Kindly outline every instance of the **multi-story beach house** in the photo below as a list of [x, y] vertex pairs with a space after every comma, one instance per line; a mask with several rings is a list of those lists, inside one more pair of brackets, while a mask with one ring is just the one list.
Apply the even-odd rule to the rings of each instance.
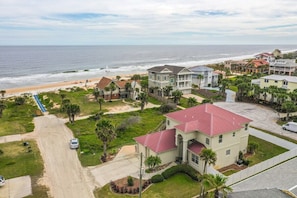
[[248, 63], [248, 61], [244, 60], [228, 60], [224, 62], [224, 68], [228, 69], [233, 73], [242, 73], [246, 71], [246, 66]]
[[218, 78], [219, 74], [215, 72], [214, 71], [213, 69], [205, 66], [197, 66], [189, 68], [193, 73], [192, 76], [192, 83], [199, 86], [200, 88], [203, 87], [214, 87], [218, 86]]
[[269, 70], [269, 62], [265, 61], [267, 60], [261, 59], [253, 59], [255, 60], [251, 60], [246, 66], [246, 73], [265, 73], [267, 74]]
[[[100, 96], [104, 98], [103, 99], [107, 100], [111, 100], [125, 98], [130, 98], [134, 99], [134, 100], [138, 98], [139, 91], [141, 90], [141, 86], [139, 81], [129, 80], [114, 80], [106, 77], [102, 77], [98, 83], [96, 85], [95, 89], [96, 89], [100, 92]], [[127, 83], [131, 84], [129, 85], [131, 86], [126, 86]], [[111, 90], [111, 87], [114, 87], [114, 90]], [[113, 84], [113, 86], [110, 85]]]
[[277, 75], [268, 75], [270, 76], [265, 76], [260, 78], [259, 80], [259, 84], [260, 88], [267, 88], [271, 86], [275, 86], [279, 88], [282, 88], [287, 90], [287, 92], [290, 92], [297, 88], [297, 76], [293, 76]]
[[183, 92], [183, 94], [187, 94], [191, 93], [192, 83], [192, 73], [188, 68], [184, 67], [168, 65], [163, 65], [165, 66], [158, 66], [148, 69], [148, 86], [151, 93], [153, 93], [157, 92], [157, 95], [162, 96], [164, 96], [164, 90], [167, 86], [171, 86], [172, 87], [172, 91], [179, 90]]
[[217, 160], [214, 167], [218, 169], [233, 164], [238, 160], [239, 152], [246, 153], [247, 149], [249, 132], [249, 124], [251, 120], [211, 104], [201, 104], [201, 105], [171, 113], [165, 115], [166, 119], [166, 129], [158, 132], [152, 133], [134, 138], [136, 142], [137, 153], [143, 153], [145, 158], [152, 156], [159, 156], [163, 164], [176, 161], [177, 160], [183, 163], [187, 163], [201, 173], [203, 169], [203, 164], [204, 164], [199, 155], [204, 148], [212, 149], [217, 155]]
[[255, 59], [260, 60], [264, 60], [268, 62], [269, 63], [275, 61], [275, 58], [273, 54], [271, 53], [265, 53], [267, 52], [255, 55]]
[[296, 60], [294, 59], [277, 59], [274, 61], [269, 63], [269, 74], [290, 75], [288, 76], [290, 76], [296, 71], [297, 65]]

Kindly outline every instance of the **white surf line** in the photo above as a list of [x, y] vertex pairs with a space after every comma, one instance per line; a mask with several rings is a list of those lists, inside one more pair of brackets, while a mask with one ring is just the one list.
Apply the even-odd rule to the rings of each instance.
[[287, 190], [290, 191], [291, 191], [297, 187], [297, 185], [294, 186]]

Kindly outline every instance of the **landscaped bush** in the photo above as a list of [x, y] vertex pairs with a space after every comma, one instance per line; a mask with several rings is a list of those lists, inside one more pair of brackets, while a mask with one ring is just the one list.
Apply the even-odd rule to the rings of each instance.
[[130, 175], [127, 180], [128, 186], [133, 186], [134, 184], [133, 179]]
[[155, 175], [151, 178], [152, 183], [158, 183], [163, 181], [164, 179], [165, 178], [161, 175], [159, 174]]
[[176, 165], [178, 166], [174, 166], [166, 170], [162, 173], [162, 176], [166, 179], [172, 176], [177, 173], [182, 173], [186, 174], [192, 178], [194, 180], [198, 181], [197, 171], [191, 167], [187, 165]]
[[162, 104], [159, 108], [159, 109], [161, 112], [162, 113], [167, 113], [174, 110], [176, 108], [176, 104], [172, 103], [165, 103], [167, 104]]

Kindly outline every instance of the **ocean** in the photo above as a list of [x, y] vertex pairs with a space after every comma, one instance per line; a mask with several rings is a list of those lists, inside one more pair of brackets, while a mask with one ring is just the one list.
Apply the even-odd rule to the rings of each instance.
[[280, 49], [283, 53], [297, 50], [297, 45], [189, 45], [157, 46], [152, 46], [0, 46], [0, 90], [59, 82], [78, 80], [85, 80], [99, 77], [142, 73], [146, 72], [149, 68], [166, 64], [189, 67], [214, 63], [219, 63], [231, 59], [237, 60], [252, 57], [256, 54], [264, 52], [271, 52], [275, 49]]

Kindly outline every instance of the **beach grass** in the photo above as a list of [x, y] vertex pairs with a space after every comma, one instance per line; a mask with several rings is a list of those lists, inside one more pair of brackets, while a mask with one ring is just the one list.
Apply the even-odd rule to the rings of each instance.
[[38, 107], [36, 105], [30, 97], [26, 97], [26, 103], [22, 105], [16, 105], [14, 101], [12, 100], [5, 100], [5, 102], [6, 108], [4, 109], [2, 117], [0, 119], [0, 136], [19, 134], [30, 132], [34, 130], [33, 118], [36, 116], [36, 112], [38, 111]]
[[[130, 126], [126, 130], [117, 133], [117, 138], [109, 144], [109, 153], [116, 153], [122, 146], [127, 145], [135, 144], [133, 138], [139, 136], [144, 135], [150, 132], [154, 132], [161, 122], [165, 119], [163, 115], [159, 112], [158, 108], [154, 108], [150, 109], [146, 109], [142, 112], [139, 111], [122, 113], [118, 114], [111, 114], [103, 115], [102, 119], [107, 119], [111, 121], [115, 127], [119, 126], [123, 122], [130, 117], [138, 116], [141, 121]], [[102, 142], [98, 139], [95, 133], [96, 121], [91, 118], [82, 120], [78, 120], [73, 124], [68, 123], [67, 126], [72, 130], [75, 137], [79, 138], [80, 143], [79, 156], [82, 166], [91, 166], [96, 165], [100, 163], [100, 157], [103, 151], [103, 146]]]
[[[149, 198], [168, 197], [172, 198], [189, 197], [194, 197], [195, 195], [199, 195], [200, 191], [200, 186], [199, 182], [193, 180], [187, 175], [182, 173], [178, 173], [173, 176], [160, 183], [153, 184], [149, 187], [142, 193], [142, 197], [145, 198]], [[102, 198], [109, 197], [107, 198], [127, 197], [131, 197], [131, 195], [126, 195], [118, 194], [111, 192], [109, 183], [103, 187], [103, 188], [95, 190], [94, 193], [96, 198]]]
[[[68, 116], [60, 111], [60, 107], [62, 103], [62, 99], [61, 94], [65, 95], [65, 99], [69, 99], [72, 104], [76, 104], [80, 106], [80, 116], [92, 115], [98, 113], [100, 109], [99, 103], [95, 101], [93, 94], [93, 89], [90, 89], [86, 90], [82, 88], [76, 87], [71, 89], [65, 90], [61, 90], [58, 92], [45, 92], [40, 94], [39, 97], [42, 102], [45, 106], [49, 112], [49, 113], [57, 115], [59, 117], [64, 117]], [[122, 101], [118, 100], [119, 101], [115, 101], [109, 102], [107, 101], [102, 104], [102, 109], [101, 111], [105, 112], [108, 111], [108, 108], [113, 107], [120, 105], [124, 105]]]

